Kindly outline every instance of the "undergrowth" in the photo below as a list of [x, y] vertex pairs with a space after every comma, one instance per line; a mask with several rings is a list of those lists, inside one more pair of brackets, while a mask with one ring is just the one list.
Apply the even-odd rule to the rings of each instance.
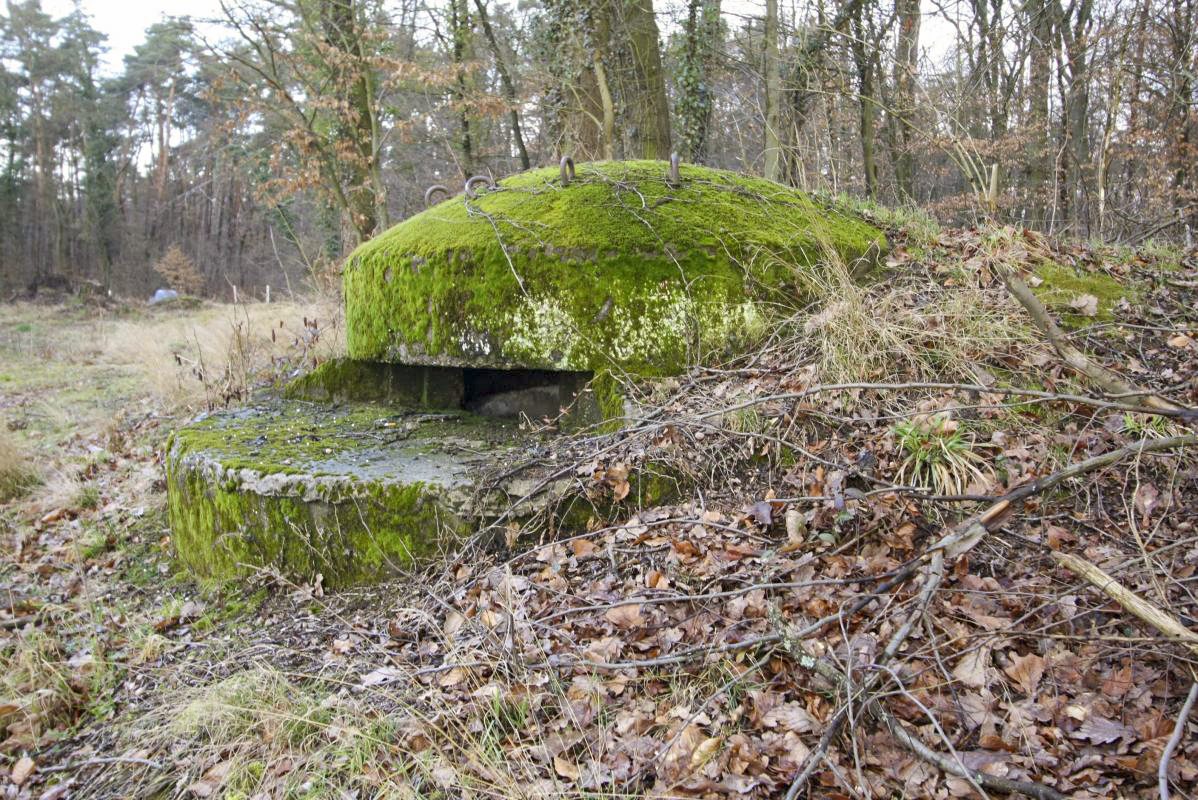
[[39, 474], [28, 452], [6, 429], [0, 427], [0, 505], [22, 496], [40, 481]]
[[826, 268], [808, 276], [808, 285], [817, 302], [813, 313], [798, 313], [787, 322], [792, 331], [791, 345], [798, 352], [815, 352], [815, 380], [826, 383], [897, 381], [942, 381], [977, 382], [976, 366], [1036, 341], [1035, 333], [1020, 309], [1001, 290], [968, 280], [947, 285], [929, 282], [925, 274], [894, 273], [888, 281], [863, 286], [852, 280], [850, 267], [829, 251]]

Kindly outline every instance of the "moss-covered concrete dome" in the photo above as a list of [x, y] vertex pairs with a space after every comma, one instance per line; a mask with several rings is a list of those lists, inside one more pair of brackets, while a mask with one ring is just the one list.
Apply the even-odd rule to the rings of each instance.
[[633, 161], [579, 164], [576, 177], [564, 185], [557, 169], [540, 169], [514, 176], [472, 199], [457, 196], [412, 217], [359, 247], [346, 262], [344, 280], [349, 356], [355, 359], [422, 365], [594, 371], [616, 367], [644, 375], [673, 374], [702, 353], [727, 350], [762, 328], [761, 302], [801, 290], [803, 272], [834, 256], [851, 264], [874, 260], [886, 245], [883, 233], [862, 221], [820, 206], [806, 195], [765, 180], [702, 167], [683, 166], [675, 186], [664, 162]]

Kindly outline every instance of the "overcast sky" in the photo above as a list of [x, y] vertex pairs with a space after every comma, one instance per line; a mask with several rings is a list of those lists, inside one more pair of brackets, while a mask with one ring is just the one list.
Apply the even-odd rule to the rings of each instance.
[[[58, 16], [70, 13], [76, 2], [91, 19], [94, 27], [106, 35], [109, 50], [106, 60], [109, 71], [114, 72], [121, 70], [123, 56], [131, 52], [136, 45], [142, 42], [145, 30], [151, 25], [168, 15], [201, 18], [218, 16], [221, 0], [117, 0], [43, 0], [43, 7], [47, 13]], [[758, 16], [763, 13], [764, 0], [723, 0], [724, 13], [733, 17]], [[942, 34], [951, 38], [951, 32], [942, 20], [929, 18], [929, 12], [925, 12], [925, 27], [922, 34], [924, 51], [939, 49], [932, 31], [943, 28]], [[685, 3], [680, 0], [656, 0], [655, 5], [660, 15], [681, 14]], [[779, 3], [784, 16], [793, 19], [798, 6], [803, 8], [807, 0], [783, 0]]]
[[[108, 54], [106, 59], [110, 69], [119, 69], [124, 55], [130, 53], [136, 45], [143, 41], [145, 29], [166, 16], [182, 16], [203, 17], [215, 15], [219, 10], [219, 0], [120, 0], [79, 0], [78, 4], [91, 19], [93, 27], [107, 35]], [[70, 13], [76, 3], [72, 0], [43, 0], [43, 7], [50, 15], [61, 16]]]

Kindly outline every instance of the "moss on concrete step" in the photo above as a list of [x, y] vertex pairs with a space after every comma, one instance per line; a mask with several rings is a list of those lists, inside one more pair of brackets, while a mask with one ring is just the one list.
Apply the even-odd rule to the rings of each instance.
[[[547, 468], [514, 474], [512, 467], [544, 451], [545, 439], [520, 430], [516, 424], [461, 412], [446, 414], [396, 410], [390, 406], [362, 403], [341, 407], [323, 407], [301, 402], [281, 402], [203, 416], [175, 433], [168, 444], [166, 459], [169, 518], [178, 557], [199, 577], [220, 583], [268, 567], [301, 582], [321, 575], [326, 586], [338, 587], [378, 580], [423, 557], [448, 549], [519, 500], [515, 521], [551, 510], [554, 528], [582, 525], [597, 508], [572, 474], [555, 477]], [[635, 499], [648, 503], [660, 502], [677, 487], [665, 477], [649, 471], [632, 476]]]

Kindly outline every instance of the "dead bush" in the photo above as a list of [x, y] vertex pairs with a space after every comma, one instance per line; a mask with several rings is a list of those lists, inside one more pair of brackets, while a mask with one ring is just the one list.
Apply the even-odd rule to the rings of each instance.
[[204, 285], [204, 278], [195, 265], [177, 245], [172, 245], [159, 260], [153, 269], [167, 282], [168, 286], [183, 294], [198, 296], [202, 292]]

